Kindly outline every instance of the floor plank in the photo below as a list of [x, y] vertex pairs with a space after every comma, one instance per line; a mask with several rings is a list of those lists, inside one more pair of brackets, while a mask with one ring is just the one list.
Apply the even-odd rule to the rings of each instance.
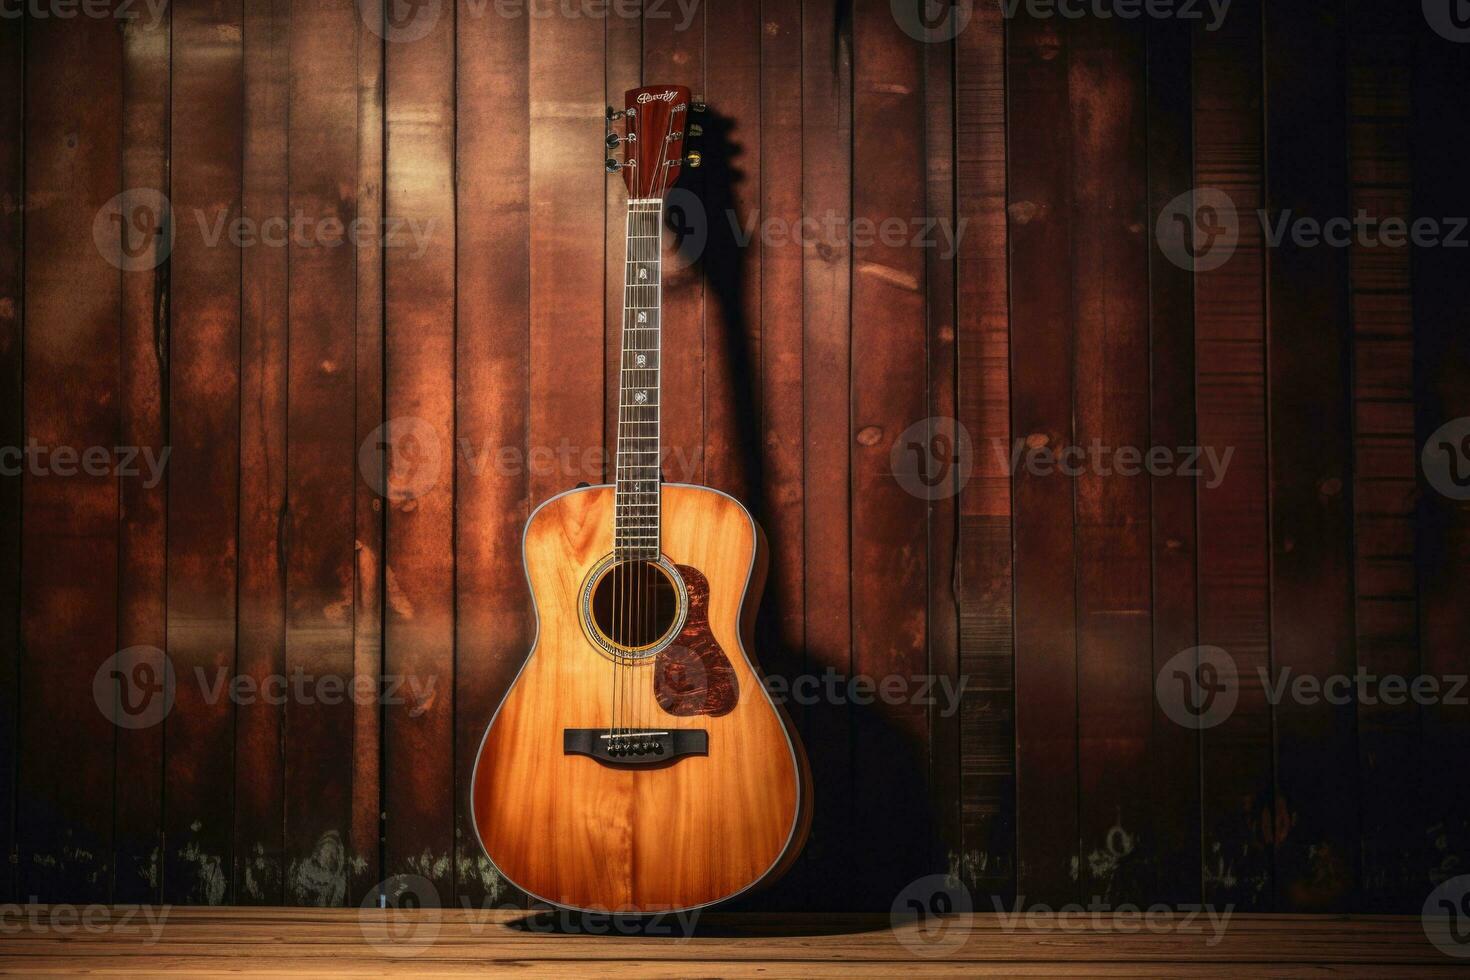
[[0, 976], [155, 976], [160, 975], [277, 977], [343, 975], [454, 976], [497, 967], [529, 976], [560, 975], [581, 971], [602, 976], [767, 976], [963, 975], [1298, 976], [1425, 976], [1464, 970], [1428, 942], [1417, 917], [1276, 916], [1172, 913], [1120, 919], [1084, 912], [1069, 916], [992, 914], [893, 924], [887, 915], [703, 915], [649, 920], [642, 935], [604, 917], [493, 908], [404, 911], [328, 909], [6, 906], [0, 945]]

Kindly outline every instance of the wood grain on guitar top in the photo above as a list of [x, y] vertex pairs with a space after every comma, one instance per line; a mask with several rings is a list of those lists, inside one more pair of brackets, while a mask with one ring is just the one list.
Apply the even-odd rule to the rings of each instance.
[[582, 910], [655, 912], [696, 907], [731, 897], [783, 868], [801, 847], [808, 823], [805, 760], [782, 715], [769, 700], [741, 642], [749, 633], [764, 571], [755, 524], [736, 500], [702, 487], [665, 485], [662, 490], [662, 552], [675, 564], [699, 570], [708, 584], [707, 628], [727, 659], [738, 696], [727, 713], [678, 716], [663, 711], [655, 697], [654, 662], [628, 670], [633, 681], [622, 694], [651, 729], [697, 728], [708, 732], [708, 755], [685, 756], [652, 768], [618, 768], [584, 755], [564, 754], [564, 730], [608, 727], [612, 719], [614, 666], [585, 636], [578, 614], [580, 590], [595, 564], [612, 550], [613, 489], [594, 486], [554, 498], [534, 514], [525, 533], [525, 562], [540, 625], [534, 649], [487, 731], [471, 786], [476, 830], [494, 864], [512, 883], [541, 899]]

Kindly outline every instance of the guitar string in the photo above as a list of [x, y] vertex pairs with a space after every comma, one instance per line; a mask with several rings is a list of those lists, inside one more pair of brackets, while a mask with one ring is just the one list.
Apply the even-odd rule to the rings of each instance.
[[[655, 587], [654, 576], [661, 574], [656, 568], [661, 556], [657, 515], [649, 522], [645, 509], [661, 510], [661, 487], [656, 478], [651, 492], [646, 492], [647, 470], [644, 427], [651, 422], [656, 424], [660, 416], [658, 401], [637, 404], [636, 397], [630, 411], [636, 423], [637, 435], [629, 438], [638, 441], [628, 465], [634, 488], [631, 523], [637, 534], [635, 543], [630, 546], [630, 567], [634, 573], [634, 629], [630, 630], [629, 640], [642, 641], [657, 627], [657, 594], [655, 590], [652, 623], [646, 605], [648, 590]], [[643, 226], [632, 250], [638, 255], [640, 270], [652, 268], [655, 279], [646, 285], [639, 283], [639, 292], [655, 291], [655, 297], [639, 296], [638, 307], [648, 306], [647, 299], [654, 299], [651, 309], [658, 322], [650, 326], [655, 345], [647, 350], [655, 355], [653, 367], [639, 366], [635, 358], [633, 365], [624, 365], [636, 378], [633, 388], [646, 392], [650, 386], [646, 374], [653, 373], [656, 384], [661, 372], [661, 232], [663, 201], [669, 170], [666, 159], [670, 143], [667, 132], [661, 135], [656, 174], [650, 184], [650, 196], [657, 205], [643, 212]], [[638, 731], [652, 730], [650, 701], [657, 701], [651, 678], [646, 690], [638, 677], [643, 654], [629, 657], [628, 676], [633, 688], [633, 712]], [[651, 493], [655, 504], [644, 505]], [[655, 434], [656, 446], [662, 440]]]
[[[661, 409], [662, 299], [661, 234], [665, 195], [671, 167], [665, 162], [671, 143], [668, 137], [673, 132], [673, 115], [671, 112], [669, 130], [662, 141], [658, 174], [660, 185], [655, 196], [658, 202], [652, 217], [649, 242], [655, 254], [657, 271], [655, 281], [658, 329], [654, 335], [654, 348], [653, 364], [655, 397], [652, 413], [655, 426], [654, 461], [653, 470], [655, 499], [653, 549], [655, 568], [650, 574], [658, 574], [656, 566], [661, 557], [661, 514], [662, 510], [661, 461]], [[645, 704], [656, 703], [656, 663], [645, 688]], [[652, 631], [659, 627], [657, 595], [655, 591]], [[687, 107], [684, 112], [684, 120], [687, 124], [688, 113]], [[647, 710], [654, 711], [651, 704]]]
[[[656, 279], [646, 285], [636, 279], [629, 284], [632, 304], [625, 301], [618, 423], [620, 444], [624, 444], [624, 424], [639, 427], [640, 435], [628, 438], [646, 442], [640, 427], [653, 422], [659, 429], [659, 404], [627, 404], [628, 387], [621, 380], [636, 373], [635, 389], [646, 391], [649, 386], [644, 375], [652, 371], [657, 387], [661, 371], [661, 232], [664, 194], [669, 180], [668, 154], [673, 120], [670, 116], [670, 132], [661, 135], [656, 172], [648, 190], [655, 208], [644, 210], [629, 204], [626, 231], [631, 266], [655, 269]], [[659, 593], [655, 576], [663, 574], [656, 568], [661, 558], [660, 538], [661, 484], [654, 480], [654, 514], [651, 527], [641, 513], [629, 513], [615, 524], [622, 533], [616, 535], [613, 568], [613, 634], [631, 648], [659, 627]], [[642, 658], [629, 650], [627, 657], [614, 656], [613, 710], [610, 734], [614, 743], [620, 731], [624, 738], [633, 730], [620, 724], [625, 720], [637, 723], [642, 730], [652, 730], [651, 718], [644, 720], [652, 708], [644, 703], [657, 697], [638, 697], [637, 669]], [[654, 289], [656, 304], [650, 308], [659, 321], [650, 327], [656, 347], [646, 349], [655, 356], [652, 368], [638, 366], [630, 329], [635, 309], [643, 308], [647, 298], [637, 292]], [[638, 461], [646, 452], [633, 448], [630, 461], [615, 460], [615, 516], [619, 509], [618, 491], [625, 471], [631, 473], [633, 498], [648, 496], [643, 490], [647, 465]], [[635, 113], [630, 128], [636, 135], [640, 116]], [[650, 224], [645, 235], [642, 221], [635, 223], [635, 213]], [[628, 535], [629, 526], [637, 532], [652, 530], [653, 534]], [[661, 431], [654, 436], [656, 451], [661, 445]], [[630, 351], [636, 357], [632, 366], [626, 362]], [[651, 563], [645, 557], [648, 549], [655, 553]], [[635, 502], [633, 509], [640, 512], [645, 506]], [[652, 610], [645, 605], [652, 593]], [[651, 550], [646, 542], [651, 538], [655, 543]]]

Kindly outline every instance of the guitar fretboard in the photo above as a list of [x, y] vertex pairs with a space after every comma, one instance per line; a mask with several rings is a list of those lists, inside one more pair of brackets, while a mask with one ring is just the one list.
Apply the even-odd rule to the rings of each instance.
[[659, 199], [634, 199], [628, 204], [626, 266], [618, 422], [616, 446], [615, 551], [619, 560], [655, 560], [659, 557], [660, 451], [659, 403], [660, 387], [661, 331], [660, 229], [663, 201]]

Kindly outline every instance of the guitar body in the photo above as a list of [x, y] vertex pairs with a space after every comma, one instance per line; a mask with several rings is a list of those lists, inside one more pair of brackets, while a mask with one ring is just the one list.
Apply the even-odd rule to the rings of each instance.
[[536, 898], [563, 907], [599, 912], [652, 913], [691, 909], [730, 898], [781, 872], [800, 850], [809, 824], [809, 783], [800, 742], [766, 691], [745, 649], [764, 573], [762, 534], [744, 507], [723, 493], [697, 486], [665, 485], [661, 488], [661, 568], [665, 621], [643, 652], [625, 655], [598, 628], [598, 582], [607, 579], [614, 548], [614, 487], [594, 486], [563, 493], [539, 506], [524, 529], [524, 561], [539, 624], [534, 648], [485, 732], [471, 783], [475, 830], [491, 861], [510, 882]]

